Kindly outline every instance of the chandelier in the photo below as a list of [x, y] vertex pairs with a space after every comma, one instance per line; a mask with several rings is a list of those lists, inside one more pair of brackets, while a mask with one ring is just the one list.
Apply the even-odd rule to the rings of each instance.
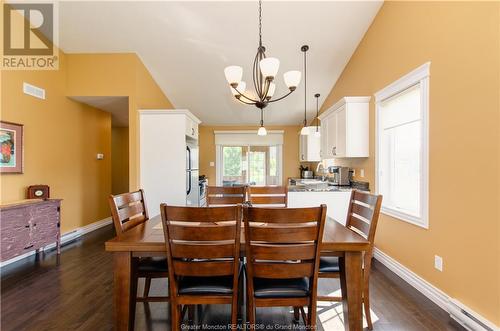
[[[231, 91], [234, 97], [242, 103], [249, 105], [253, 105], [260, 109], [261, 114], [260, 127], [258, 133], [260, 135], [266, 135], [267, 133], [263, 123], [263, 109], [270, 103], [282, 100], [295, 91], [301, 80], [301, 71], [293, 70], [284, 73], [283, 77], [285, 83], [289, 90], [285, 95], [273, 99], [276, 87], [274, 81], [279, 69], [280, 62], [277, 58], [267, 57], [265, 53], [266, 49], [262, 43], [262, 1], [259, 0], [259, 46], [253, 64], [253, 83], [255, 92], [253, 95], [245, 94], [246, 90], [246, 82], [242, 81], [243, 71], [243, 67], [233, 65], [225, 68], [224, 71], [226, 79], [230, 86]], [[302, 51], [306, 52], [308, 48], [307, 46], [302, 46]]]

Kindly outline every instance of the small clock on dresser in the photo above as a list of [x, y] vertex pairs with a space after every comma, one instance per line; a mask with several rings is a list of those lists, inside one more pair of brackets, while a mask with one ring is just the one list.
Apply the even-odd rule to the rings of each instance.
[[48, 185], [32, 185], [28, 187], [27, 198], [30, 199], [49, 199], [50, 197], [50, 189]]

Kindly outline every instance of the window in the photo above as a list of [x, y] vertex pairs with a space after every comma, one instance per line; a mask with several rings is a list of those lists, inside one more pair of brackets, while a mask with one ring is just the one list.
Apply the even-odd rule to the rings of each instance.
[[269, 185], [282, 185], [282, 131], [273, 132], [271, 130], [266, 137], [260, 137], [256, 135], [255, 131], [216, 131], [216, 175], [216, 185], [229, 186], [243, 184], [262, 186]]
[[278, 157], [279, 146], [219, 146], [222, 150], [222, 158], [221, 162], [222, 172], [221, 185], [225, 186], [229, 186], [241, 184], [245, 184], [261, 186], [270, 185], [280, 185], [281, 180], [279, 175], [278, 166], [279, 162]]
[[376, 188], [378, 193], [384, 195], [381, 212], [428, 229], [428, 84], [430, 63], [427, 63], [380, 91], [376, 93], [376, 112], [377, 120], [376, 137], [377, 141], [376, 160]]

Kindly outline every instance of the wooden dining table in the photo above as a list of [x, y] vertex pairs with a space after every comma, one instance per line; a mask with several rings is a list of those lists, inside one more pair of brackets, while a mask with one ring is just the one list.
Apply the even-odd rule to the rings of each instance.
[[[166, 256], [166, 248], [164, 236], [161, 226], [161, 216], [158, 215], [128, 231], [121, 236], [113, 238], [105, 243], [105, 250], [113, 253], [114, 287], [114, 319], [115, 331], [132, 330], [135, 312], [131, 311], [131, 297], [137, 293], [131, 293], [134, 287], [131, 280], [133, 258], [144, 257]], [[362, 264], [362, 254], [370, 248], [370, 241], [331, 218], [327, 218], [321, 249], [322, 254], [332, 256], [339, 256], [344, 262], [341, 267], [341, 281], [342, 299], [345, 329], [351, 331], [359, 331], [363, 329], [362, 302], [362, 281], [363, 277]], [[242, 234], [242, 243], [241, 248], [243, 257], [245, 248], [244, 241], [244, 234]]]

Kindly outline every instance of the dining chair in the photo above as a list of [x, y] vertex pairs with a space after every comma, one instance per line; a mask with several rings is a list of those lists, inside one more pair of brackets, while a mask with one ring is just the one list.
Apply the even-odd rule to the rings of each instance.
[[262, 207], [272, 206], [277, 207], [287, 207], [288, 189], [284, 186], [250, 186], [247, 188], [248, 198], [249, 201], [252, 206], [256, 206], [260, 205]]
[[[364, 253], [363, 262], [363, 303], [368, 327], [371, 331], [373, 327], [370, 312], [369, 289], [369, 282], [375, 235], [381, 206], [382, 200], [382, 196], [368, 193], [363, 191], [353, 190], [351, 194], [346, 226], [369, 240], [370, 246], [369, 250]], [[320, 259], [319, 278], [340, 278], [339, 256], [322, 256]], [[341, 301], [343, 297], [322, 296], [318, 296], [318, 301]]]
[[207, 206], [232, 206], [245, 203], [246, 201], [246, 186], [207, 186]]
[[162, 204], [161, 211], [163, 228], [167, 250], [167, 256], [169, 268], [169, 281], [172, 315], [172, 323], [171, 330], [175, 331], [180, 329], [182, 306], [191, 306], [205, 304], [231, 304], [231, 329], [237, 328], [238, 302], [238, 288], [242, 280], [239, 276], [241, 268], [239, 260], [240, 250], [241, 222], [241, 206], [213, 207], [179, 207]]
[[[255, 329], [256, 307], [272, 307], [279, 306], [300, 307], [300, 311], [307, 328], [316, 329], [316, 303], [320, 250], [324, 229], [326, 214], [326, 204], [319, 207], [307, 208], [267, 208], [243, 206], [243, 221], [245, 229], [245, 249], [247, 261], [246, 267], [247, 275], [247, 315], [250, 329]], [[307, 317], [304, 311], [303, 306], [308, 306]]]
[[[116, 195], [110, 195], [109, 202], [113, 221], [116, 233], [118, 237], [123, 236], [126, 232], [135, 227], [146, 222], [149, 218], [148, 212], [145, 199], [144, 191], [142, 189], [137, 191]], [[156, 278], [168, 278], [167, 260], [163, 257], [143, 257], [143, 258], [133, 258], [133, 284], [136, 291], [137, 283], [139, 278], [145, 278], [145, 284], [142, 298], [135, 296], [131, 299], [135, 308], [135, 302], [157, 302], [168, 301], [169, 297], [158, 296], [150, 297], [149, 295], [151, 283], [151, 279]]]

